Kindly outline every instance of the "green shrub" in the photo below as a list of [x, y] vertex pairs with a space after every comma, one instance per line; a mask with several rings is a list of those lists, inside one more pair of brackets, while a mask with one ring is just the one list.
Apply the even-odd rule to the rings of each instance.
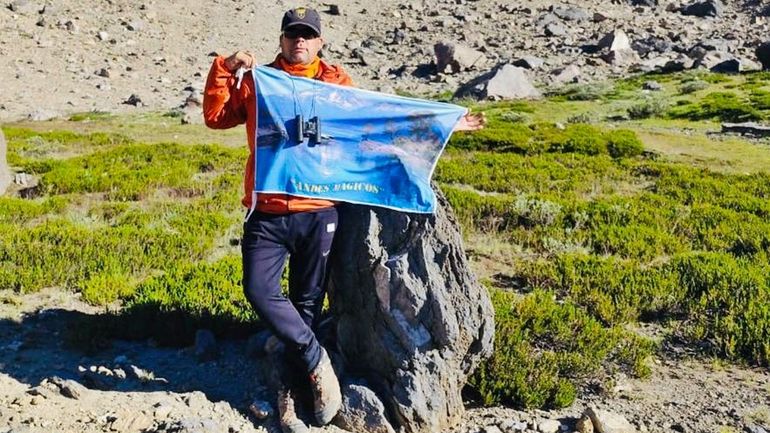
[[500, 119], [507, 122], [516, 123], [526, 123], [528, 120], [528, 116], [522, 113], [514, 111], [508, 111], [500, 114]]
[[634, 157], [642, 154], [644, 147], [641, 141], [633, 131], [622, 129], [617, 130], [611, 130], [604, 134], [607, 141], [606, 147], [608, 152], [613, 158]]
[[244, 296], [241, 282], [242, 274], [240, 256], [230, 255], [214, 263], [180, 264], [167, 268], [163, 274], [145, 280], [136, 287], [135, 293], [127, 302], [119, 317], [120, 322], [125, 324], [124, 328], [115, 331], [120, 337], [134, 339], [154, 338], [162, 345], [183, 346], [191, 344], [197, 329], [206, 328], [218, 334], [235, 335], [246, 335], [259, 325], [256, 314]]
[[565, 128], [564, 135], [564, 139], [562, 143], [554, 143], [551, 150], [560, 150], [564, 152], [571, 152], [589, 155], [607, 154], [607, 143], [605, 138], [599, 129], [590, 125], [584, 124], [570, 124]]
[[43, 216], [49, 213], [54, 213], [62, 211], [66, 206], [68, 201], [66, 197], [52, 197], [32, 200], [0, 196], [0, 225], [7, 224], [21, 225]]
[[119, 271], [115, 272], [105, 270], [95, 274], [81, 283], [79, 289], [84, 300], [89, 303], [95, 305], [106, 305], [114, 302], [120, 299], [128, 298], [134, 291], [134, 284], [129, 276]]
[[607, 94], [609, 90], [607, 86], [605, 85], [594, 83], [589, 84], [581, 84], [569, 86], [560, 93], [561, 96], [571, 101], [592, 101], [600, 99]]
[[581, 113], [579, 114], [574, 115], [570, 116], [567, 120], [567, 123], [574, 124], [582, 123], [585, 124], [589, 124], [593, 122], [593, 119], [590, 114], [586, 113]]
[[679, 283], [687, 290], [690, 319], [685, 333], [694, 341], [708, 341], [715, 351], [731, 359], [744, 359], [759, 365], [770, 366], [770, 282], [768, 278], [770, 269], [765, 261], [759, 264], [743, 260], [738, 260], [727, 254], [721, 253], [697, 253], [676, 258], [671, 265], [679, 274]]
[[700, 79], [708, 83], [713, 84], [728, 83], [732, 81], [732, 78], [726, 74], [707, 72], [699, 76]]
[[694, 121], [707, 120], [716, 120], [732, 122], [737, 122], [754, 121], [762, 119], [762, 114], [756, 109], [750, 105], [736, 94], [729, 92], [717, 92], [706, 95], [701, 101], [673, 108], [669, 110], [668, 115], [673, 118], [689, 119]]
[[519, 223], [528, 226], [533, 226], [537, 225], [546, 226], [550, 226], [560, 222], [562, 215], [562, 209], [559, 204], [546, 200], [541, 200], [528, 198], [523, 195], [519, 195], [511, 206], [511, 212], [514, 218], [518, 219]]
[[688, 94], [694, 93], [705, 89], [709, 87], [709, 84], [703, 81], [697, 80], [692, 80], [694, 81], [684, 82], [679, 88], [679, 93], [683, 95]]
[[72, 114], [69, 118], [70, 121], [77, 122], [83, 122], [100, 121], [112, 119], [116, 118], [117, 116], [111, 113], [103, 111], [89, 111], [91, 112], [78, 113]]
[[750, 95], [750, 101], [754, 108], [758, 110], [770, 110], [770, 91], [764, 90], [753, 90]]
[[505, 404], [528, 408], [543, 407], [555, 408], [568, 406], [574, 401], [577, 386], [590, 378], [602, 376], [601, 366], [612, 360], [637, 375], [647, 374], [644, 361], [651, 352], [652, 344], [618, 328], [607, 329], [589, 316], [580, 308], [569, 302], [558, 303], [551, 292], [537, 290], [521, 299], [512, 294], [498, 291], [491, 292], [496, 314], [495, 351], [490, 359], [484, 362], [470, 379], [469, 386], [475, 390], [485, 405]]
[[539, 153], [541, 150], [530, 145], [530, 140], [532, 133], [528, 127], [520, 123], [502, 122], [490, 119], [487, 127], [479, 131], [472, 133], [463, 133], [453, 134], [448, 144], [449, 148], [454, 148], [466, 150], [493, 150], [502, 152], [531, 153]]
[[662, 117], [668, 109], [668, 103], [664, 100], [660, 98], [646, 98], [645, 100], [629, 107], [626, 111], [630, 119], [645, 119], [653, 117]]

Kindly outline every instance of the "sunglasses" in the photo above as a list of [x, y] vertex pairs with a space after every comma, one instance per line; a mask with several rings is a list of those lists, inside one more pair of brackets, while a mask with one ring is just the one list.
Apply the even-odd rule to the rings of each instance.
[[283, 33], [284, 38], [293, 39], [302, 38], [306, 40], [310, 40], [318, 38], [319, 36], [315, 31], [309, 28], [303, 27], [298, 28], [292, 28], [286, 29]]

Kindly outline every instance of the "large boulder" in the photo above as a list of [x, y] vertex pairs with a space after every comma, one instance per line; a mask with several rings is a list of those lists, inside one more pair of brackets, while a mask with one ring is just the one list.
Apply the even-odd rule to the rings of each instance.
[[3, 132], [0, 129], [0, 196], [4, 193], [10, 184], [12, 180], [11, 172], [9, 167], [7, 163], [6, 156], [7, 146]]
[[629, 0], [629, 3], [634, 6], [638, 6], [655, 7], [658, 5], [658, 0]]
[[551, 12], [558, 17], [564, 20], [569, 21], [586, 21], [590, 19], [591, 15], [583, 9], [573, 6], [551, 6]]
[[460, 87], [454, 96], [461, 97], [471, 97], [482, 100], [517, 99], [538, 99], [542, 98], [541, 92], [535, 88], [528, 77], [524, 68], [519, 67], [508, 64], [502, 64], [483, 74]]
[[441, 42], [434, 45], [434, 51], [436, 59], [436, 64], [437, 72], [442, 73], [447, 72], [447, 67], [453, 73], [458, 73], [475, 67], [484, 63], [486, 59], [483, 53], [465, 45], [459, 44]]
[[611, 51], [631, 50], [630, 40], [626, 33], [621, 29], [615, 29], [615, 30], [605, 35], [597, 44], [599, 49], [607, 49]]
[[339, 225], [331, 266], [330, 302], [336, 325], [337, 348], [344, 364], [343, 382], [364, 378], [382, 402], [388, 418], [394, 429], [412, 433], [430, 433], [452, 427], [459, 422], [464, 412], [461, 391], [468, 377], [483, 359], [491, 353], [494, 333], [493, 311], [488, 293], [469, 271], [458, 225], [445, 198], [439, 192], [436, 214], [410, 214], [386, 209], [344, 204], [339, 209]]
[[723, 6], [720, 0], [697, 0], [683, 7], [681, 11], [684, 15], [703, 17], [718, 17], [722, 15]]

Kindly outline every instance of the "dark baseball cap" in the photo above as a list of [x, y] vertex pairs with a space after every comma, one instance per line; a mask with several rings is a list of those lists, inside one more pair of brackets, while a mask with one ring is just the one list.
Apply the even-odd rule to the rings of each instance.
[[282, 32], [291, 27], [300, 26], [305, 26], [315, 31], [319, 36], [321, 33], [321, 28], [320, 17], [317, 11], [311, 8], [299, 7], [287, 11], [284, 15], [282, 20], [281, 29]]

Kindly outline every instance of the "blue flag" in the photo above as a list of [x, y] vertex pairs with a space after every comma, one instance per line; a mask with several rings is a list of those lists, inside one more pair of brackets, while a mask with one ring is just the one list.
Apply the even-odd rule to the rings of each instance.
[[408, 212], [429, 213], [435, 211], [435, 197], [429, 183], [432, 173], [455, 125], [466, 112], [465, 108], [454, 105], [384, 94], [292, 76], [273, 68], [260, 66], [252, 70], [257, 96], [257, 121], [255, 161], [256, 172], [254, 189], [258, 193], [284, 193], [302, 197], [317, 198], [384, 207]]

